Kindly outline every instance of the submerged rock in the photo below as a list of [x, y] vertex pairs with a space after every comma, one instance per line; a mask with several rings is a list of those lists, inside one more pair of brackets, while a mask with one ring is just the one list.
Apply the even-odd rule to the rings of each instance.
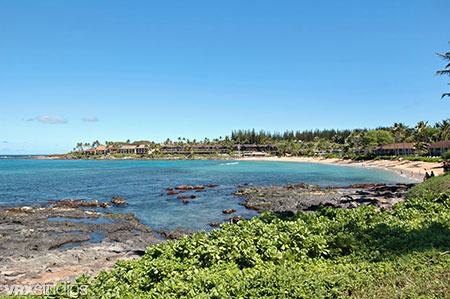
[[111, 204], [112, 203], [116, 205], [128, 205], [128, 204], [125, 199], [125, 198], [118, 196], [113, 196], [111, 200]]
[[195, 195], [183, 196], [185, 195], [181, 196], [178, 196], [177, 199], [194, 199], [197, 197]]

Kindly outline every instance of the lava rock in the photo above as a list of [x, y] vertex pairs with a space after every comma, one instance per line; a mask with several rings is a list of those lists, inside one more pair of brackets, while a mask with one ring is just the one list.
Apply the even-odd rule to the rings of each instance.
[[125, 198], [118, 196], [113, 196], [111, 200], [111, 204], [112, 203], [116, 205], [128, 205], [128, 204], [125, 199]]

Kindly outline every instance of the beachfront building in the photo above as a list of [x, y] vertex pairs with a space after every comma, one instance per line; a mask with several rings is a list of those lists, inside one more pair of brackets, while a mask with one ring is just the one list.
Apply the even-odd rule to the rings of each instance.
[[240, 152], [257, 152], [272, 153], [276, 153], [277, 149], [275, 145], [271, 144], [235, 144], [233, 147], [233, 151]]
[[413, 155], [414, 153], [414, 143], [397, 143], [395, 144], [383, 145], [376, 148], [374, 153], [378, 156], [404, 156]]
[[109, 151], [107, 147], [103, 145], [99, 145], [95, 150], [96, 154], [104, 155], [109, 153]]
[[105, 155], [110, 153], [110, 148], [103, 145], [99, 145], [97, 148], [93, 149], [88, 149], [81, 151], [81, 154], [84, 155]]
[[446, 141], [441, 141], [431, 144], [428, 148], [429, 154], [432, 156], [440, 156], [444, 153], [450, 150], [450, 140], [444, 140]]
[[149, 153], [148, 152], [148, 148], [145, 144], [141, 144], [136, 147], [136, 154], [141, 154], [141, 155]]
[[117, 153], [118, 149], [118, 148], [112, 145], [108, 145], [110, 146], [107, 146], [107, 153], [110, 154]]
[[243, 156], [246, 157], [266, 157], [268, 154], [264, 152], [247, 152], [249, 153], [244, 153]]
[[81, 154], [84, 155], [94, 155], [96, 154], [96, 150], [94, 149], [88, 149], [81, 151]]
[[222, 154], [227, 153], [228, 150], [227, 147], [215, 144], [192, 144], [194, 145], [188, 144], [165, 144], [167, 145], [162, 145], [161, 150], [164, 154], [176, 154], [180, 155], [185, 154]]
[[165, 144], [167, 145], [162, 145], [161, 148], [162, 153], [167, 154], [184, 154], [188, 153], [183, 145], [175, 144]]
[[136, 154], [137, 145], [124, 145], [120, 147], [119, 147], [117, 151], [120, 154]]
[[165, 144], [160, 147], [163, 154], [176, 154], [180, 155], [187, 154], [229, 154], [231, 151], [243, 153], [252, 153], [256, 152], [263, 153], [276, 153], [276, 147], [273, 145], [244, 144], [236, 144], [232, 146], [228, 146], [219, 144]]

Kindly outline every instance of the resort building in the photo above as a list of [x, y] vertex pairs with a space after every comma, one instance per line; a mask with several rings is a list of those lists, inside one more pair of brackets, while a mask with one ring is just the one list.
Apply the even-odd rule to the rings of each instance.
[[264, 152], [251, 152], [247, 153], [244, 153], [243, 157], [266, 157], [268, 154]]
[[233, 147], [233, 151], [252, 152], [262, 152], [275, 153], [277, 149], [275, 145], [269, 144], [235, 144]]
[[81, 154], [84, 155], [102, 155], [109, 154], [110, 152], [110, 148], [103, 145], [99, 145], [97, 148], [93, 149], [88, 149], [81, 151]]
[[86, 149], [88, 150], [84, 150], [80, 153], [83, 155], [94, 155], [96, 154], [96, 150], [94, 149]]
[[144, 144], [140, 144], [140, 145], [136, 147], [136, 154], [147, 154], [148, 152], [148, 147]]
[[103, 154], [108, 154], [109, 152], [109, 151], [107, 147], [103, 145], [99, 145], [95, 150], [96, 154], [105, 155]]
[[432, 156], [440, 156], [444, 153], [450, 150], [450, 140], [446, 140], [444, 141], [440, 141], [432, 144], [428, 147], [429, 153]]
[[164, 154], [192, 154], [190, 153], [197, 154], [223, 154], [228, 152], [229, 150], [227, 147], [215, 144], [193, 144], [195, 145], [187, 144], [168, 144], [166, 145], [162, 145], [161, 150]]
[[399, 143], [395, 144], [392, 144], [380, 146], [375, 149], [375, 154], [378, 156], [404, 156], [413, 155], [414, 153], [414, 143]]
[[161, 146], [162, 153], [167, 154], [228, 154], [233, 151], [236, 152], [240, 152], [244, 153], [251, 152], [276, 153], [276, 147], [273, 145], [266, 145], [244, 144], [236, 144], [232, 146], [226, 146], [218, 144], [193, 144], [195, 145], [187, 144], [166, 144]]
[[136, 154], [136, 152], [137, 146], [133, 145], [124, 145], [120, 147], [119, 147], [117, 151], [120, 154]]

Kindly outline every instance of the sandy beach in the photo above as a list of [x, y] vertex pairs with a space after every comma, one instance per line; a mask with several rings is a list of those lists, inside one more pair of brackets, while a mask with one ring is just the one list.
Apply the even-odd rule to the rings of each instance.
[[404, 160], [400, 161], [382, 160], [357, 161], [338, 159], [329, 159], [317, 157], [248, 157], [237, 159], [243, 161], [270, 161], [285, 162], [316, 163], [338, 165], [366, 167], [375, 167], [397, 172], [401, 175], [418, 181], [422, 181], [426, 171], [430, 172], [433, 171], [435, 175], [439, 175], [443, 173], [442, 163], [414, 161]]

